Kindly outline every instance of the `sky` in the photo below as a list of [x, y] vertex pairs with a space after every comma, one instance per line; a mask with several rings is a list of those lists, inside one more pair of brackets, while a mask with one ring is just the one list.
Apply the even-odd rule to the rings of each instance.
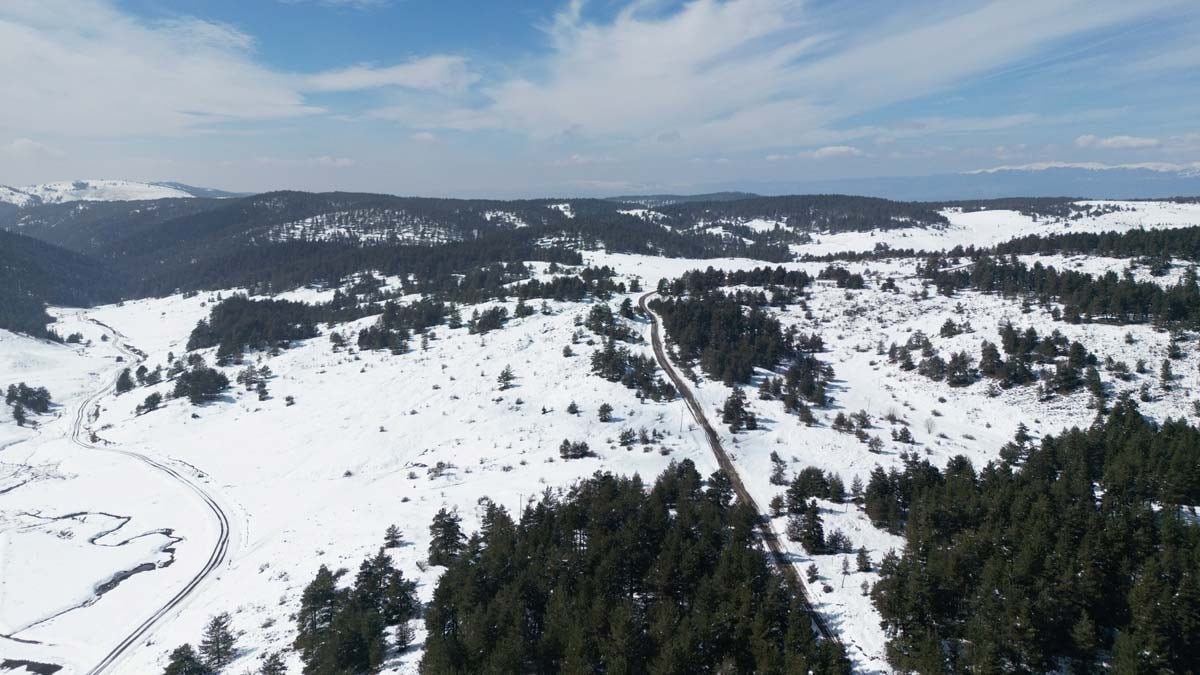
[[676, 192], [857, 177], [931, 175], [1052, 162], [1109, 166], [1200, 167], [1200, 3], [1193, 0], [391, 0], [1, 0], [0, 10], [0, 183], [14, 186], [86, 178], [168, 180], [238, 191], [281, 189], [369, 191], [408, 195], [501, 197]]

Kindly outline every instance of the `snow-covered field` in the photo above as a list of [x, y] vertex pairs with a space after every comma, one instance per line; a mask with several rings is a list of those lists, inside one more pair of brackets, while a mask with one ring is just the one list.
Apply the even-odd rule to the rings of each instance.
[[[151, 391], [145, 387], [103, 402], [98, 428], [105, 442], [163, 460], [221, 496], [236, 531], [226, 567], [112, 672], [153, 673], [176, 644], [197, 640], [202, 624], [214, 613], [230, 611], [247, 651], [233, 671], [251, 667], [266, 651], [287, 648], [294, 634], [288, 616], [319, 565], [352, 568], [378, 548], [387, 525], [398, 524], [411, 544], [392, 554], [407, 576], [419, 579], [422, 599], [429, 600], [438, 568], [422, 572], [415, 564], [426, 556], [429, 520], [443, 505], [459, 509], [468, 530], [476, 529], [477, 500], [485, 495], [514, 511], [547, 489], [564, 487], [599, 470], [657, 476], [671, 460], [689, 458], [706, 474], [716, 467], [680, 403], [639, 404], [630, 390], [589, 375], [587, 337], [574, 347], [576, 357], [562, 356], [587, 305], [551, 303], [554, 313], [515, 320], [505, 329], [482, 336], [442, 328], [424, 351], [417, 344], [409, 354], [335, 352], [326, 335], [264, 360], [276, 375], [268, 382], [272, 398], [260, 402], [252, 392], [232, 391], [226, 401], [195, 408], [180, 400], [139, 418], [132, 409]], [[165, 363], [167, 352], [182, 354], [188, 333], [214, 295], [133, 302], [90, 310], [86, 314], [120, 330], [134, 346], [148, 353], [147, 365]], [[166, 588], [175, 581], [157, 571], [135, 577], [90, 607], [65, 615], [91, 627], [94, 648], [83, 649], [48, 624], [35, 634], [45, 645], [22, 646], [23, 659], [74, 663], [77, 672], [121, 638], [139, 614], [123, 597], [140, 580]], [[140, 531], [169, 525], [182, 540], [172, 569], [184, 569], [211, 544], [211, 528], [159, 503], [153, 518], [140, 515], [127, 525]], [[614, 444], [619, 429], [625, 427], [659, 429], [667, 438], [651, 447], [627, 450]], [[118, 510], [109, 495], [67, 478], [58, 491], [76, 493], [89, 510]], [[562, 439], [587, 440], [600, 457], [566, 462], [557, 457]], [[25, 487], [0, 498], [6, 511], [55, 502]], [[73, 562], [57, 571], [65, 584], [87, 589], [100, 572]], [[420, 651], [413, 650], [388, 665], [399, 672], [414, 672]], [[129, 495], [146, 496], [142, 474], [116, 483]], [[496, 377], [507, 364], [518, 374], [514, 388], [499, 392]], [[595, 410], [606, 401], [616, 409], [614, 422], [600, 423]], [[53, 550], [56, 534], [45, 531], [40, 549], [22, 540], [21, 549]], [[22, 601], [31, 614], [50, 610], [35, 596]], [[5, 586], [38, 586], [33, 579], [5, 577]], [[349, 334], [374, 319], [336, 328]], [[572, 400], [582, 409], [578, 417], [565, 412]], [[64, 454], [88, 456], [88, 452], [65, 446]]]
[[[386, 526], [396, 523], [408, 544], [391, 555], [428, 601], [440, 568], [423, 568], [431, 517], [441, 507], [458, 508], [468, 532], [477, 528], [478, 499], [488, 497], [514, 511], [547, 489], [560, 489], [598, 470], [655, 477], [672, 460], [689, 458], [705, 476], [717, 467], [682, 401], [640, 404], [631, 391], [590, 374], [591, 334], [576, 322], [590, 304], [549, 302], [551, 314], [527, 316], [483, 337], [439, 326], [425, 345], [415, 338], [407, 355], [333, 348], [330, 331], [352, 337], [374, 318], [321, 329], [323, 334], [276, 355], [254, 354], [249, 361], [271, 369], [267, 401], [236, 385], [220, 401], [195, 408], [181, 399], [140, 417], [134, 409], [152, 390], [168, 394], [168, 383], [98, 398], [97, 450], [71, 442], [75, 414], [124, 367], [106, 325], [145, 354], [150, 369], [184, 353], [189, 331], [209, 312], [217, 293], [133, 301], [85, 310], [57, 310], [60, 333], [83, 332], [85, 346], [58, 345], [0, 332], [0, 385], [21, 381], [50, 388], [58, 406], [33, 430], [16, 428], [6, 406], [0, 407], [0, 655], [64, 665], [63, 675], [85, 672], [202, 568], [217, 539], [216, 524], [202, 501], [155, 469], [110, 449], [144, 454], [202, 486], [230, 515], [232, 534], [224, 564], [109, 672], [158, 673], [170, 648], [198, 640], [202, 625], [215, 613], [230, 611], [243, 652], [229, 672], [252, 671], [264, 654], [290, 646], [299, 594], [320, 565], [352, 568], [379, 548]], [[1092, 420], [1085, 392], [1039, 402], [1035, 386], [989, 394], [985, 381], [956, 389], [893, 365], [877, 349], [922, 330], [943, 357], [963, 349], [978, 359], [980, 340], [998, 341], [997, 326], [1003, 320], [1080, 340], [1101, 359], [1147, 362], [1150, 372], [1122, 383], [1101, 372], [1116, 393], [1149, 382], [1159, 397], [1141, 408], [1154, 417], [1194, 415], [1191, 401], [1200, 397], [1200, 353], [1188, 342], [1171, 392], [1159, 392], [1156, 376], [1170, 337], [1147, 326], [1071, 325], [1052, 321], [1047, 309], [975, 293], [923, 296], [910, 259], [845, 265], [867, 277], [867, 289], [852, 291], [815, 283], [806, 304], [779, 311], [783, 323], [823, 335], [835, 376], [832, 407], [817, 410], [818, 425], [806, 428], [777, 401], [758, 401], [753, 385], [746, 390], [761, 428], [733, 435], [722, 429], [725, 445], [760, 506], [784, 489], [769, 483], [772, 450], [784, 458], [791, 473], [810, 465], [865, 482], [873, 466], [898, 467], [903, 446], [891, 440], [889, 414], [908, 424], [918, 442], [910, 448], [939, 466], [958, 453], [982, 466], [1023, 422], [1036, 437]], [[817, 565], [820, 575], [809, 594], [845, 643], [859, 673], [888, 673], [877, 613], [859, 587], [875, 573], [842, 573], [843, 555], [810, 556], [784, 538], [797, 566]], [[944, 248], [963, 243], [985, 244], [1035, 232], [1063, 231], [1064, 223], [1039, 223], [1013, 212], [950, 213], [951, 227], [819, 236], [803, 253], [870, 249], [880, 240], [896, 248]], [[652, 290], [659, 281], [697, 268], [747, 269], [764, 263], [743, 259], [692, 260], [589, 251], [584, 257]], [[1069, 223], [1072, 232], [1200, 224], [1198, 205], [1127, 203], [1128, 209]], [[841, 530], [876, 561], [903, 540], [875, 529], [855, 506], [824, 502], [825, 531]], [[867, 411], [882, 453], [829, 426], [834, 414]], [[1027, 259], [1092, 273], [1125, 270], [1127, 260], [1033, 255]], [[614, 441], [623, 427], [658, 429], [666, 438], [648, 447], [620, 448]], [[702, 376], [694, 391], [708, 410], [719, 407], [731, 390]], [[423, 636], [417, 624], [417, 645], [387, 662], [387, 672], [415, 672]], [[557, 453], [563, 439], [587, 441], [599, 457], [564, 462]], [[279, 297], [314, 302], [330, 299], [334, 289], [297, 289]], [[971, 324], [972, 332], [944, 339], [937, 332], [947, 318]], [[1135, 268], [1134, 276], [1173, 284], [1185, 268], [1181, 262], [1164, 278]], [[517, 376], [514, 388], [500, 391], [496, 378], [509, 365]], [[615, 421], [600, 423], [595, 412], [605, 401], [615, 408]], [[793, 262], [785, 266], [816, 274], [825, 264]], [[901, 287], [898, 295], [878, 290], [888, 276]], [[231, 380], [245, 364], [226, 368]], [[582, 413], [565, 412], [573, 400]], [[648, 338], [647, 321], [635, 325]]]
[[1136, 229], [1162, 229], [1200, 225], [1200, 204], [1147, 201], [1091, 201], [1077, 204], [1120, 209], [1094, 216], [1071, 220], [1045, 218], [1036, 219], [1016, 211], [998, 210], [964, 212], [960, 209], [950, 209], [943, 212], [950, 222], [949, 226], [904, 228], [813, 235], [813, 243], [793, 246], [798, 254], [821, 255], [844, 252], [872, 251], [881, 243], [891, 248], [933, 251], [962, 246], [986, 247], [1027, 235], [1048, 235], [1083, 232], [1120, 232]]

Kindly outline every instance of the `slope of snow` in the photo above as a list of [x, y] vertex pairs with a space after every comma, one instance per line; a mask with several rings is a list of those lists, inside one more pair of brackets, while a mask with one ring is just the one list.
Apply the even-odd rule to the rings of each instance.
[[[55, 182], [17, 188], [0, 188], [0, 201], [5, 201], [22, 206], [41, 204], [54, 204], [78, 201], [119, 201], [150, 200], [172, 198], [193, 198], [191, 194], [183, 190], [163, 185], [123, 180], [91, 179], [87, 180]], [[14, 198], [13, 192], [18, 193]]]
[[[428, 550], [428, 522], [442, 505], [459, 509], [468, 530], [476, 529], [478, 500], [485, 495], [515, 511], [545, 490], [562, 488], [599, 470], [656, 477], [671, 460], [690, 458], [705, 475], [717, 468], [681, 402], [640, 404], [629, 389], [590, 375], [588, 337], [573, 345], [575, 357], [562, 356], [589, 305], [549, 302], [553, 315], [534, 314], [484, 336], [439, 327], [424, 351], [416, 338], [409, 353], [334, 351], [327, 334], [260, 361], [275, 372], [266, 402], [237, 386], [220, 402], [196, 408], [178, 400], [142, 417], [132, 410], [152, 389], [144, 387], [103, 400], [99, 434], [114, 447], [150, 454], [220, 495], [237, 531], [224, 569], [113, 672], [122, 673], [158, 672], [168, 651], [184, 641], [196, 642], [203, 623], [216, 612], [231, 611], [247, 651], [230, 672], [249, 671], [264, 653], [287, 647], [295, 635], [289, 616], [319, 564], [352, 568], [379, 547], [386, 526], [396, 523], [410, 544], [391, 553], [406, 575], [419, 581], [422, 600], [428, 600], [441, 568], [418, 569]], [[91, 606], [19, 634], [45, 644], [22, 647], [22, 658], [68, 665], [63, 674], [82, 672], [125, 633], [207, 556], [212, 524], [194, 517], [186, 497], [175, 490], [176, 505], [162, 502], [154, 478], [123, 465], [97, 474], [122, 487], [120, 498], [83, 482], [76, 472], [54, 484], [58, 492], [27, 486], [8, 495], [12, 508], [26, 510], [74, 495], [92, 511], [133, 512], [124, 495], [153, 502], [158, 517], [137, 514], [138, 532], [166, 523], [181, 540], [171, 567], [134, 577]], [[182, 355], [189, 331], [217, 299], [214, 294], [132, 302], [89, 310], [85, 315], [115, 327], [148, 354], [149, 367], [165, 363], [168, 352]], [[626, 449], [614, 444], [622, 427], [657, 429], [666, 436], [652, 446]], [[564, 438], [588, 441], [598, 458], [561, 461], [557, 447]], [[32, 593], [21, 601], [23, 614], [44, 615], [63, 601]], [[49, 533], [30, 533], [42, 538], [19, 541], [21, 550], [53, 552], [57, 543]], [[411, 650], [388, 663], [389, 672], [415, 672], [420, 650]], [[62, 576], [62, 589], [89, 588], [94, 582], [65, 568], [46, 572]], [[81, 453], [64, 443], [40, 451], [45, 462], [62, 461]], [[518, 377], [513, 389], [499, 392], [495, 377], [508, 364]], [[599, 423], [595, 410], [606, 401], [616, 409], [613, 423]], [[350, 337], [373, 318], [333, 328]], [[564, 411], [573, 400], [583, 410], [577, 417]], [[10, 583], [39, 587], [24, 574]], [[91, 633], [90, 647], [79, 642], [86, 631]], [[231, 381], [240, 367], [227, 369]], [[54, 645], [70, 645], [69, 655]], [[166, 394], [169, 383], [154, 388]]]
[[[100, 341], [104, 331], [74, 311], [60, 312], [58, 330], [82, 333], [91, 345], [76, 347], [51, 344], [0, 331], [0, 383], [24, 381], [33, 386], [47, 386], [56, 404], [47, 415], [34, 416], [38, 429], [15, 427], [8, 406], [0, 406], [0, 559], [0, 653], [6, 658], [63, 664], [65, 673], [86, 672], [117, 640], [98, 641], [96, 635], [137, 625], [161, 606], [162, 589], [181, 587], [209, 547], [206, 517], [173, 487], [135, 460], [75, 445], [68, 440], [76, 412], [91, 393], [110, 383], [122, 366], [111, 343]], [[191, 539], [177, 542], [171, 530], [189, 531]]]
[[6, 203], [21, 207], [27, 206], [32, 202], [36, 201], [35, 197], [21, 190], [6, 186], [0, 185], [0, 203]]

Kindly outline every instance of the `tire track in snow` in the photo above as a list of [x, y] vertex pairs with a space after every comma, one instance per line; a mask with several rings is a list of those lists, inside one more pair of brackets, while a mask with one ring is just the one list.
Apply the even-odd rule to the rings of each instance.
[[[191, 595], [204, 580], [217, 570], [224, 560], [229, 547], [230, 529], [228, 516], [217, 501], [201, 487], [172, 468], [150, 457], [130, 451], [97, 446], [91, 442], [91, 435], [85, 435], [85, 424], [88, 411], [97, 405], [100, 399], [115, 389], [116, 381], [115, 377], [112, 382], [89, 397], [78, 408], [72, 428], [71, 439], [74, 444], [86, 449], [120, 454], [137, 460], [154, 468], [191, 490], [204, 502], [217, 521], [219, 528], [219, 537], [203, 567], [174, 595], [162, 606], [111, 649], [94, 667], [87, 671], [87, 675], [100, 675], [110, 670], [130, 649], [150, 632], [156, 624], [169, 614]], [[108, 325], [94, 319], [88, 320], [104, 329], [111, 335], [114, 346], [136, 365], [144, 361], [145, 355], [134, 348], [125, 345], [120, 334]]]

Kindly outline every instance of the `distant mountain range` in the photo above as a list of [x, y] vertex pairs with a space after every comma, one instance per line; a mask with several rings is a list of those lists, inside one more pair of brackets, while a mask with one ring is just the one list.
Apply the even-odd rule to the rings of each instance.
[[[699, 186], [699, 190], [707, 192], [745, 190], [768, 195], [795, 194], [843, 194], [869, 196], [904, 201], [934, 201], [938, 202], [1016, 197], [1071, 197], [1085, 199], [1155, 199], [1200, 195], [1200, 163], [1187, 165], [1161, 164], [1108, 165], [1095, 163], [1038, 163], [1016, 166], [1004, 166], [968, 172], [925, 176], [905, 176], [829, 179], [813, 181], [777, 181], [754, 183], [722, 183]], [[637, 201], [637, 197], [622, 197], [622, 201]]]
[[211, 198], [227, 198], [241, 195], [208, 188], [199, 188], [175, 182], [144, 182], [104, 179], [55, 182], [21, 187], [0, 186], [0, 202], [23, 208], [44, 205], [83, 201], [137, 201], [163, 199], [204, 197]]

